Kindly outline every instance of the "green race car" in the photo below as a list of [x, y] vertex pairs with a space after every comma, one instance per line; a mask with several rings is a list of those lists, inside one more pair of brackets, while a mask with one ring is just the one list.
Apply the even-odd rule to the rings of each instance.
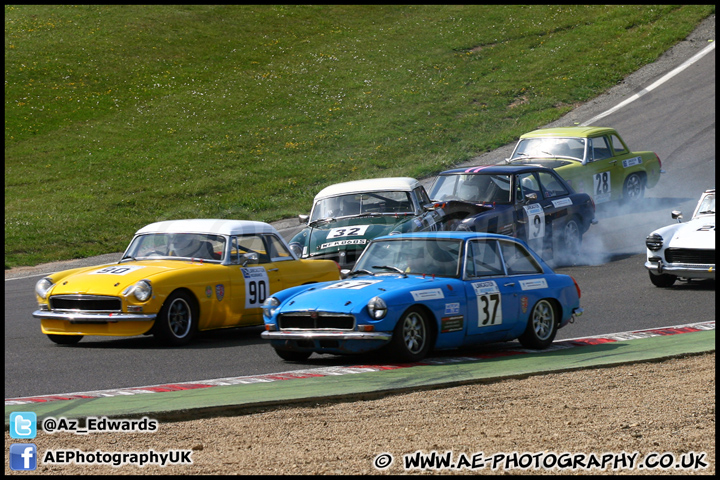
[[367, 179], [340, 183], [326, 187], [316, 195], [310, 215], [299, 215], [299, 221], [306, 226], [289, 241], [290, 249], [300, 258], [335, 260], [342, 269], [350, 269], [370, 241], [378, 236], [418, 231], [442, 230], [442, 213], [434, 208], [428, 194], [418, 180], [406, 177]]
[[662, 173], [661, 162], [657, 154], [649, 151], [631, 152], [616, 130], [612, 128], [584, 126], [574, 126], [534, 130], [521, 136], [511, 156], [506, 162], [512, 164], [536, 164], [555, 169], [576, 191], [590, 194], [596, 204], [612, 201], [634, 202], [643, 198], [645, 189], [655, 187]]

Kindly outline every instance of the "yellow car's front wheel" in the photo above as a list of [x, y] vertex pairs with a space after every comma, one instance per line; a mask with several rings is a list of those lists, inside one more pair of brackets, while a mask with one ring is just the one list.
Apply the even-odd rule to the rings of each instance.
[[53, 342], [57, 344], [64, 345], [72, 345], [78, 343], [83, 337], [83, 335], [63, 335], [47, 334], [48, 338]]
[[182, 291], [176, 291], [167, 298], [155, 321], [154, 330], [154, 334], [157, 339], [163, 343], [174, 346], [184, 345], [190, 342], [197, 330], [197, 325], [199, 313], [196, 301], [189, 293]]

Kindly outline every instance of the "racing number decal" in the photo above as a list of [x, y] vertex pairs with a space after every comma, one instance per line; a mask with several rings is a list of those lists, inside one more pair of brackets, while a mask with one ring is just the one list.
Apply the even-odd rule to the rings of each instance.
[[120, 275], [124, 275], [132, 272], [139, 269], [144, 268], [144, 266], [109, 266], [93, 272], [89, 272], [89, 274], [103, 274]]
[[342, 281], [329, 285], [323, 289], [361, 289], [372, 285], [376, 283], [380, 282], [380, 280], [348, 280]]
[[248, 303], [256, 306], [263, 303], [267, 297], [267, 283], [263, 280], [252, 280], [247, 283]]
[[502, 324], [502, 304], [501, 306], [502, 297], [497, 284], [493, 281], [481, 282], [471, 284], [477, 297], [478, 317], [478, 327], [488, 327]]
[[611, 177], [609, 171], [606, 171], [593, 175], [593, 182], [594, 186], [593, 190], [595, 203], [601, 203], [610, 200], [611, 192]]
[[253, 267], [249, 268], [241, 268], [245, 283], [245, 308], [248, 309], [261, 307], [263, 303], [269, 295], [269, 279], [265, 268], [261, 267]]
[[528, 240], [531, 240], [544, 237], [545, 231], [545, 217], [542, 206], [539, 204], [533, 204], [524, 206], [528, 218], [527, 222], [528, 226], [527, 230]]
[[369, 225], [359, 225], [357, 226], [352, 226], [336, 228], [330, 230], [327, 236], [328, 239], [344, 237], [353, 236], [360, 236], [364, 235], [366, 231], [369, 227]]
[[501, 296], [498, 292], [491, 294], [478, 296], [478, 306], [479, 310], [478, 323], [478, 327], [486, 326], [490, 326], [502, 323], [502, 313], [500, 304]]

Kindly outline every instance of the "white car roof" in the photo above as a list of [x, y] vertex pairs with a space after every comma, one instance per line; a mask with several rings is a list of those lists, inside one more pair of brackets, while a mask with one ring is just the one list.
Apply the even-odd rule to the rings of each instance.
[[420, 185], [419, 181], [413, 178], [407, 177], [388, 177], [390, 178], [368, 179], [340, 183], [329, 186], [320, 191], [315, 197], [315, 201], [324, 198], [347, 194], [382, 191], [411, 191], [415, 188]]
[[138, 230], [135, 234], [160, 233], [207, 233], [221, 235], [262, 234], [279, 234], [274, 227], [264, 222], [240, 220], [210, 219], [188, 219], [186, 220], [174, 220], [158, 222], [148, 225]]

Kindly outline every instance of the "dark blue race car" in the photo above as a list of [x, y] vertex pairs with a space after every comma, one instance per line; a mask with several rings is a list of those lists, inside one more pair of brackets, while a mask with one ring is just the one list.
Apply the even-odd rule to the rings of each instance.
[[312, 353], [347, 354], [384, 350], [399, 361], [419, 361], [432, 350], [517, 339], [527, 348], [544, 349], [552, 343], [558, 329], [564, 326], [576, 315], [580, 315], [580, 289], [572, 277], [556, 273], [521, 240], [502, 235], [466, 232], [439, 232], [402, 234], [377, 238], [370, 243], [346, 279], [295, 287], [280, 292], [267, 299], [263, 308], [266, 331], [262, 333], [282, 359], [297, 361], [306, 360]]
[[583, 235], [595, 222], [595, 204], [588, 194], [575, 192], [569, 184], [553, 170], [542, 166], [491, 165], [454, 169], [442, 172], [435, 179], [429, 194], [442, 218], [445, 230], [473, 231], [504, 234], [525, 240], [530, 247], [545, 258], [552, 258], [556, 264], [576, 262], [580, 251]]

